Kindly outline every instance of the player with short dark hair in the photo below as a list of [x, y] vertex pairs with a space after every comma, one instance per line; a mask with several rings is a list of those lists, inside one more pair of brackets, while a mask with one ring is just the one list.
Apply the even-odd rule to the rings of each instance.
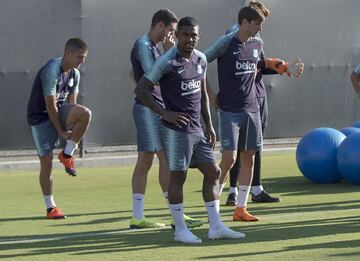
[[88, 128], [91, 117], [91, 112], [87, 107], [77, 104], [77, 100], [80, 78], [80, 73], [78, 69], [85, 61], [88, 53], [87, 46], [85, 42], [79, 38], [72, 38], [66, 43], [63, 57], [53, 59], [41, 68], [36, 77], [33, 86], [27, 108], [27, 119], [36, 146], [40, 161], [41, 168], [40, 173], [40, 183], [47, 211], [47, 218], [54, 219], [65, 218], [65, 216], [55, 203], [52, 192], [52, 179], [51, 174], [52, 168], [53, 150], [59, 137], [66, 140], [66, 144], [64, 150], [60, 153], [58, 157], [60, 161], [65, 167], [66, 172], [73, 177], [77, 175], [74, 163], [73, 155], [81, 139]]
[[[170, 207], [175, 226], [175, 240], [184, 243], [201, 243], [201, 239], [191, 233], [184, 222], [183, 213], [183, 185], [186, 179], [187, 171], [190, 165], [198, 168], [204, 175], [202, 190], [205, 203], [208, 213], [210, 227], [208, 235], [209, 239], [230, 238], [244, 238], [244, 234], [230, 230], [220, 221], [219, 204], [217, 193], [220, 171], [213, 154], [216, 138], [210, 116], [209, 103], [205, 85], [205, 79], [207, 64], [204, 54], [195, 49], [200, 36], [198, 23], [193, 17], [184, 17], [179, 21], [176, 35], [178, 42], [177, 47], [172, 48], [157, 60], [151, 70], [141, 78], [135, 90], [138, 98], [154, 112], [162, 117], [164, 126], [164, 147], [171, 173], [169, 187], [169, 199]], [[157, 82], [159, 82], [165, 107], [160, 106], [153, 97], [150, 91]], [[205, 124], [205, 134], [201, 124], [200, 119], [201, 115]]]
[[[133, 115], [137, 131], [138, 156], [132, 179], [133, 203], [133, 210], [130, 228], [140, 228], [163, 227], [164, 224], [154, 222], [146, 218], [144, 214], [144, 198], [147, 180], [147, 176], [152, 164], [155, 153], [159, 160], [159, 182], [165, 199], [168, 201], [168, 187], [170, 175], [166, 158], [161, 141], [161, 129], [163, 128], [160, 117], [143, 104], [140, 99], [135, 98], [135, 103], [133, 109]], [[153, 15], [151, 27], [148, 33], [137, 39], [133, 47], [130, 58], [135, 82], [138, 82], [144, 73], [148, 73], [151, 69], [155, 60], [161, 56], [161, 52], [157, 45], [160, 41], [165, 51], [174, 46], [174, 33], [178, 20], [175, 14], [166, 8], [158, 11]], [[160, 92], [160, 88], [157, 83], [152, 90], [151, 93], [158, 105], [164, 107], [164, 103]], [[185, 220], [188, 227], [194, 227], [201, 226], [204, 222], [184, 215]], [[175, 226], [172, 220], [171, 227]]]

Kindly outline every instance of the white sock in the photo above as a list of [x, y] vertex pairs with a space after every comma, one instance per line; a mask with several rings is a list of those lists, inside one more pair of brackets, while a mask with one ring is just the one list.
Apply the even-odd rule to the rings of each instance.
[[222, 183], [224, 184], [220, 184], [219, 187], [219, 198], [220, 196], [221, 195], [223, 190], [226, 185], [226, 183]]
[[248, 198], [248, 197], [250, 190], [250, 186], [241, 185], [240, 184], [238, 188], [237, 203], [237, 207], [242, 207], [246, 206]]
[[214, 201], [206, 202], [205, 203], [206, 208], [207, 208], [209, 223], [210, 228], [216, 228], [220, 226], [221, 224], [220, 214], [219, 210], [217, 206], [218, 204], [219, 203], [215, 202], [220, 200], [214, 200]]
[[56, 206], [53, 195], [52, 194], [47, 196], [45, 195], [43, 195], [43, 198], [45, 202], [46, 208], [47, 209], [51, 208], [52, 207], [56, 207]]
[[67, 140], [66, 141], [66, 145], [64, 149], [64, 154], [73, 156], [75, 150], [77, 149], [77, 143], [76, 143], [73, 141], [69, 139]]
[[258, 186], [252, 186], [251, 189], [252, 195], [253, 193], [256, 197], [258, 195], [264, 190], [262, 185]]
[[133, 211], [132, 215], [135, 219], [139, 220], [143, 218], [144, 218], [144, 207], [143, 209], [144, 203], [144, 196], [145, 195], [141, 194], [134, 193], [133, 196], [132, 200], [133, 204]]
[[175, 234], [177, 231], [181, 231], [183, 229], [187, 229], [187, 227], [184, 221], [184, 212], [183, 203], [178, 203], [180, 204], [169, 204], [169, 206], [174, 223], [175, 227]]
[[238, 192], [237, 187], [230, 187], [229, 189], [229, 193], [227, 194], [230, 194], [235, 193], [237, 196]]
[[218, 199], [219, 200], [215, 200], [215, 204], [217, 212], [221, 213], [220, 212], [220, 200]]

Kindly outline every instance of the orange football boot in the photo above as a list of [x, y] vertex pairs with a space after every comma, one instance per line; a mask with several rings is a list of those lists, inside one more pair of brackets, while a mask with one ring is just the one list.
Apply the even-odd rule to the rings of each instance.
[[61, 208], [54, 207], [48, 210], [47, 215], [46, 214], [47, 219], [65, 219], [66, 217], [60, 209]]
[[250, 214], [251, 213], [247, 212], [246, 207], [240, 207], [242, 208], [237, 207], [233, 215], [233, 221], [243, 221], [247, 222], [254, 221], [259, 221], [259, 218]]
[[64, 165], [65, 169], [65, 170], [69, 175], [73, 176], [77, 176], [77, 172], [76, 171], [73, 157], [68, 158], [64, 156], [64, 151], [62, 151], [58, 156], [58, 158], [63, 165]]

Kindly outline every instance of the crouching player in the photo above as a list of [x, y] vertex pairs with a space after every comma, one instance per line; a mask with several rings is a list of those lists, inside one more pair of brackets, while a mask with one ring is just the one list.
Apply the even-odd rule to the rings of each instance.
[[80, 80], [80, 74], [78, 69], [84, 62], [87, 56], [87, 46], [85, 42], [78, 38], [72, 38], [66, 42], [64, 57], [52, 59], [40, 69], [35, 79], [28, 104], [27, 111], [27, 117], [33, 139], [36, 146], [40, 161], [40, 184], [47, 211], [46, 215], [48, 219], [58, 219], [65, 218], [65, 216], [55, 203], [52, 192], [52, 178], [51, 173], [52, 169], [53, 149], [54, 149], [59, 137], [66, 140], [66, 145], [64, 149], [57, 157], [64, 166], [67, 173], [72, 176], [76, 176], [77, 174], [74, 163], [73, 154], [77, 147], [79, 142], [88, 128], [91, 117], [91, 111], [86, 107], [76, 104], [77, 100], [78, 88]]

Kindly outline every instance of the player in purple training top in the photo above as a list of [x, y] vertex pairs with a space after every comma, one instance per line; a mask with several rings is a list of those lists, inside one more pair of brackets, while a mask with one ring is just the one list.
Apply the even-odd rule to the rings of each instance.
[[[257, 151], [255, 155], [254, 164], [253, 177], [251, 185], [251, 198], [253, 202], [271, 203], [280, 201], [280, 198], [271, 195], [265, 191], [262, 185], [261, 178], [261, 151]], [[276, 74], [278, 73], [271, 69], [265, 69], [257, 71], [255, 82], [257, 93], [257, 97], [260, 109], [260, 113], [262, 134], [264, 136], [266, 125], [267, 125], [268, 113], [267, 97], [265, 85], [263, 79], [263, 75]], [[241, 148], [239, 148], [237, 152], [236, 160], [233, 166], [230, 170], [230, 186], [228, 196], [226, 203], [227, 206], [236, 206], [236, 198], [238, 194], [237, 186], [237, 182], [240, 169], [240, 154]], [[260, 2], [250, 2], [249, 5], [254, 5], [260, 9], [263, 13], [265, 18], [270, 15], [270, 11]], [[225, 33], [227, 34], [239, 31], [239, 25], [240, 24], [236, 23]], [[220, 195], [226, 183], [226, 178], [224, 175], [220, 180]], [[262, 54], [261, 60], [265, 59], [264, 55]]]
[[[165, 126], [163, 135], [165, 152], [167, 157], [171, 174], [169, 186], [169, 200], [171, 212], [175, 225], [175, 240], [184, 243], [201, 243], [202, 241], [188, 230], [184, 222], [183, 213], [183, 187], [189, 166], [196, 166], [204, 175], [202, 190], [205, 203], [208, 213], [210, 228], [208, 234], [209, 239], [232, 238], [242, 238], [246, 235], [227, 228], [220, 219], [219, 203], [217, 193], [220, 171], [213, 154], [216, 138], [211, 120], [208, 97], [205, 86], [205, 79], [207, 64], [204, 54], [195, 49], [199, 38], [199, 24], [193, 17], [184, 17], [179, 21], [176, 33], [178, 44], [163, 55], [156, 61], [152, 69], [141, 78], [135, 90], [138, 98], [147, 106], [162, 118]], [[157, 104], [150, 91], [157, 82], [159, 81], [165, 108]], [[201, 115], [205, 124], [205, 134], [202, 128], [200, 120]]]
[[47, 211], [47, 218], [52, 219], [66, 218], [60, 209], [56, 207], [52, 192], [52, 179], [51, 174], [52, 168], [53, 150], [59, 137], [66, 139], [66, 145], [63, 151], [58, 156], [59, 160], [64, 164], [66, 172], [73, 176], [77, 176], [74, 164], [73, 154], [79, 142], [88, 128], [91, 117], [91, 111], [86, 107], [76, 104], [80, 79], [80, 74], [78, 68], [84, 63], [88, 53], [87, 46], [84, 41], [78, 38], [72, 38], [66, 42], [64, 57], [52, 59], [40, 69], [35, 79], [28, 104], [27, 111], [28, 122], [38, 153], [40, 161], [40, 183]]
[[271, 66], [260, 59], [263, 55], [263, 43], [261, 39], [256, 36], [261, 30], [265, 17], [261, 10], [251, 5], [248, 5], [240, 9], [238, 16], [238, 22], [240, 26], [240, 30], [221, 37], [215, 44], [205, 51], [206, 56], [209, 62], [217, 59], [218, 65], [219, 92], [218, 96], [219, 110], [219, 130], [222, 149], [222, 159], [220, 165], [222, 172], [222, 176], [227, 176], [229, 171], [235, 162], [238, 148], [241, 149], [240, 159], [241, 165], [239, 180], [239, 193], [237, 197], [237, 208], [233, 216], [233, 220], [255, 221], [260, 220], [246, 211], [246, 204], [250, 189], [254, 164], [254, 158], [256, 151], [262, 150], [262, 141], [261, 122], [255, 80], [259, 64], [266, 68]]
[[[135, 98], [135, 103], [133, 109], [133, 115], [137, 131], [138, 156], [132, 179], [133, 201], [133, 212], [130, 224], [130, 228], [142, 228], [163, 227], [165, 224], [156, 223], [144, 217], [144, 197], [149, 169], [151, 168], [155, 153], [159, 160], [159, 182], [165, 198], [168, 201], [168, 187], [170, 176], [167, 161], [161, 142], [161, 128], [163, 128], [160, 117], [143, 104], [138, 98]], [[130, 58], [135, 82], [139, 81], [143, 74], [150, 71], [155, 61], [161, 54], [157, 44], [161, 42], [164, 52], [174, 46], [174, 33], [178, 20], [175, 14], [166, 8], [158, 11], [153, 15], [151, 25], [149, 32], [136, 40], [133, 47]], [[160, 87], [157, 83], [151, 92], [153, 97], [160, 106], [164, 106], [160, 91]], [[200, 226], [205, 222], [184, 215], [185, 222], [189, 228]], [[173, 221], [171, 224], [174, 227]]]

